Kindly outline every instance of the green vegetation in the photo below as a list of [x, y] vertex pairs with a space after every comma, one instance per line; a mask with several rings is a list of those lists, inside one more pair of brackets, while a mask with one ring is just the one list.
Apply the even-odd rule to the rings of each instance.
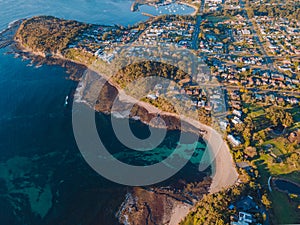
[[[178, 86], [184, 89], [187, 83], [191, 82], [191, 77], [186, 73], [178, 68], [172, 65], [159, 62], [146, 61], [148, 62], [134, 63], [129, 65], [123, 68], [119, 71], [112, 78], [113, 82], [117, 84], [122, 88], [125, 88], [126, 86], [134, 81], [139, 80], [137, 78], [154, 76], [166, 78], [176, 82]], [[170, 99], [165, 98], [162, 96], [155, 99], [143, 98], [142, 100], [149, 103], [162, 110], [167, 112], [176, 113], [176, 110]], [[197, 109], [198, 119], [202, 123], [210, 125], [212, 122], [211, 113], [203, 108]], [[144, 90], [149, 90], [149, 84], [142, 84], [148, 87], [140, 87]], [[177, 103], [173, 102], [177, 107], [178, 101]]]
[[300, 199], [292, 199], [285, 193], [280, 192], [275, 190], [270, 195], [270, 197], [273, 201], [272, 206], [273, 214], [277, 216], [273, 218], [274, 222], [276, 221], [276, 224], [287, 224], [287, 223], [291, 224], [295, 224], [299, 222], [300, 220], [298, 205], [300, 204]]
[[144, 62], [131, 64], [121, 69], [112, 79], [118, 84], [122, 87], [124, 87], [138, 78], [143, 77], [155, 76], [167, 78], [176, 81], [174, 82], [178, 82], [181, 80], [185, 79], [189, 79], [190, 76], [188, 74], [174, 66], [169, 64], [165, 64], [160, 62], [156, 62], [146, 61], [148, 62]]
[[144, 98], [140, 100], [150, 103], [152, 105], [153, 105], [158, 108], [166, 112], [175, 113], [176, 113], [176, 109], [175, 108], [168, 100], [163, 97], [158, 97], [157, 99], [153, 100], [154, 99]]
[[[241, 198], [241, 196], [250, 195], [254, 196], [256, 195], [255, 191], [257, 187], [250, 187], [249, 185], [241, 184], [241, 185], [229, 188], [228, 190], [225, 190], [218, 193], [205, 195], [203, 197], [197, 204], [195, 208], [191, 211], [184, 221], [181, 222], [180, 225], [199, 225], [197, 224], [205, 225], [209, 225], [214, 224], [221, 225], [230, 224], [231, 216], [238, 213], [236, 209], [229, 210], [230, 205]], [[258, 221], [262, 222], [263, 218], [259, 215], [254, 215]], [[264, 197], [264, 202], [269, 203], [268, 197]], [[261, 206], [262, 205], [261, 201], [256, 203]]]
[[[277, 175], [289, 173], [300, 169], [299, 158], [299, 145], [296, 143], [291, 143], [287, 138], [289, 133], [294, 130], [293, 126], [295, 113], [292, 112], [300, 109], [296, 105], [292, 111], [291, 111], [289, 107], [281, 107], [274, 105], [269, 106], [264, 103], [253, 102], [243, 94], [244, 106], [249, 110], [243, 111], [247, 113], [245, 120], [245, 126], [250, 128], [248, 133], [244, 128], [242, 133], [245, 141], [245, 148], [249, 144], [257, 149], [259, 153], [259, 159], [263, 160], [267, 165], [272, 175]], [[250, 121], [251, 126], [248, 125]]]
[[266, 112], [267, 114], [266, 118], [270, 119], [272, 122], [274, 126], [283, 125], [284, 127], [288, 127], [292, 125], [293, 123], [293, 118], [291, 114], [292, 113], [287, 112], [280, 108], [274, 106], [270, 106], [272, 107], [267, 108]]
[[[299, 144], [290, 142], [287, 137], [288, 137], [289, 133], [295, 130], [294, 120], [299, 121], [297, 113], [299, 110], [299, 106], [295, 105], [294, 107], [286, 106], [279, 106], [266, 100], [265, 102], [254, 102], [246, 96], [252, 93], [244, 93], [242, 97], [246, 115], [246, 118], [250, 117], [253, 122], [252, 139], [250, 137], [250, 145], [256, 147], [258, 155], [252, 161], [256, 166], [260, 175], [258, 182], [259, 183], [266, 186], [268, 181], [269, 176], [282, 177], [298, 182], [299, 182], [299, 172], [300, 168], [299, 159]], [[289, 223], [295, 223], [299, 222], [299, 217], [295, 216], [300, 213], [298, 213], [299, 198], [292, 199], [286, 193], [282, 193], [275, 190], [268, 194], [271, 202], [271, 206], [270, 210], [271, 214], [271, 219], [274, 224]]]
[[88, 27], [88, 25], [80, 22], [69, 20], [64, 20], [49, 16], [42, 16], [38, 17], [34, 17], [26, 20], [24, 20], [17, 32], [15, 38], [25, 47], [32, 49], [33, 51], [42, 53], [46, 55], [51, 54], [61, 53], [65, 49], [66, 49], [68, 44], [78, 33], [82, 31]]
[[[280, 192], [274, 189], [272, 190], [274, 191], [267, 193], [271, 201], [270, 218], [274, 225], [275, 224], [298, 224], [300, 219], [299, 214], [300, 197], [295, 198], [291, 198], [288, 194]], [[258, 159], [255, 163], [257, 166], [260, 175], [258, 179], [259, 183], [263, 184], [266, 186], [270, 175], [274, 173], [268, 169], [268, 166], [263, 159]], [[279, 176], [299, 183], [299, 171], [288, 174], [281, 175]]]
[[300, 2], [298, 1], [290, 1], [272, 0], [268, 0], [263, 4], [259, 4], [251, 5], [255, 15], [265, 15], [265, 16], [281, 18], [295, 19], [299, 20], [300, 16]]
[[225, 16], [213, 16], [208, 14], [203, 17], [203, 18], [209, 22], [215, 23], [222, 22], [226, 21], [227, 20], [231, 19], [231, 17]]
[[[235, 210], [228, 210], [229, 205], [243, 195], [251, 193], [259, 203], [270, 209], [272, 213], [272, 219], [274, 223], [290, 223], [299, 222], [299, 218], [292, 215], [298, 213], [299, 198], [275, 191], [267, 195], [267, 180], [270, 175], [284, 177], [299, 182], [300, 158], [299, 151], [300, 147], [299, 143], [290, 141], [287, 136], [300, 126], [300, 114], [299, 106], [277, 101], [275, 96], [266, 96], [265, 100], [257, 101], [253, 97], [255, 93], [246, 92], [241, 95], [243, 115], [241, 117], [242, 122], [227, 127], [227, 132], [241, 138], [242, 145], [231, 149], [233, 157], [235, 162], [247, 162], [251, 167], [251, 176], [243, 169], [239, 169], [240, 175], [239, 179], [243, 184], [215, 194], [205, 195], [195, 208], [181, 224], [185, 225], [200, 224], [230, 224], [230, 215], [237, 214]], [[99, 72], [102, 68], [106, 68], [105, 62], [96, 57], [93, 53], [86, 51], [82, 48], [68, 48], [69, 44], [82, 32], [87, 29], [89, 25], [74, 21], [58, 19], [54, 17], [42, 16], [44, 17], [36, 17], [23, 21], [16, 35], [16, 39], [25, 47], [45, 55], [60, 54], [66, 58], [85, 65], [89, 66]], [[195, 100], [200, 100], [199, 94], [193, 94], [193, 82], [189, 74], [175, 66], [165, 63], [150, 61], [135, 63], [130, 63], [130, 58], [124, 58], [129, 65], [122, 68], [112, 78], [113, 83], [123, 88], [142, 77], [160, 77], [175, 81], [179, 87], [176, 91], [185, 93], [188, 89]], [[289, 3], [278, 8], [278, 4], [273, 7], [272, 3], [279, 3], [277, 1], [271, 0], [268, 8], [265, 4], [252, 6], [247, 0], [247, 11], [250, 18], [258, 14], [283, 17], [298, 18], [300, 10], [298, 3], [291, 7]], [[215, 24], [223, 21], [228, 17], [214, 17], [206, 16], [200, 27], [199, 39], [204, 41], [209, 37], [225, 44], [229, 42], [227, 30], [229, 26], [225, 24]], [[146, 90], [156, 92], [158, 97], [154, 99], [148, 98], [141, 99], [166, 112], [176, 113], [176, 109], [169, 100], [148, 85], [141, 86], [136, 89]], [[203, 108], [190, 107], [191, 111], [195, 109], [198, 113], [198, 118], [200, 122], [210, 125], [212, 123], [210, 111]], [[170, 16], [160, 16], [151, 21], [156, 22], [172, 17], [183, 20], [192, 19], [188, 17]], [[251, 70], [237, 74], [239, 80], [250, 77], [254, 77]], [[108, 31], [101, 36], [101, 40], [109, 40], [115, 38], [114, 34]], [[191, 69], [188, 58], [183, 57], [180, 62]], [[252, 47], [245, 41], [237, 44], [248, 49]], [[262, 198], [256, 197], [257, 189], [262, 190]], [[245, 67], [244, 63], [240, 62], [236, 66]], [[141, 24], [139, 29], [144, 30], [145, 25]], [[224, 14], [230, 16], [232, 12], [228, 11]], [[262, 217], [256, 216], [258, 221], [262, 221]], [[113, 75], [104, 72], [102, 74]], [[116, 30], [117, 34], [121, 30]], [[95, 49], [100, 47], [96, 45]]]
[[82, 50], [70, 48], [64, 51], [64, 56], [68, 59], [72, 60], [85, 65], [91, 65], [95, 62], [96, 58], [96, 56], [92, 55], [92, 54]]
[[202, 123], [207, 125], [211, 125], [213, 121], [211, 116], [211, 112], [204, 109], [205, 108], [201, 108], [199, 109], [198, 110], [198, 120]]

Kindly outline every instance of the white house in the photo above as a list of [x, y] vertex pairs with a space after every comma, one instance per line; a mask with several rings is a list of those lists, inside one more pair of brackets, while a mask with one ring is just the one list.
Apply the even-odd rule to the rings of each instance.
[[247, 223], [251, 223], [253, 222], [253, 218], [251, 214], [243, 212], [239, 212], [239, 221], [245, 222]]
[[233, 114], [239, 117], [241, 117], [242, 116], [242, 112], [238, 110], [233, 110]]
[[236, 147], [240, 145], [241, 143], [238, 139], [233, 136], [234, 135], [229, 134], [227, 137], [231, 144]]

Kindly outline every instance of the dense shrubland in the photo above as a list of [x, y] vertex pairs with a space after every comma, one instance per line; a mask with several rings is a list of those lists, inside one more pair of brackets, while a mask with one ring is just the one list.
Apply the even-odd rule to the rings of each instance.
[[71, 40], [80, 32], [87, 28], [88, 25], [86, 24], [71, 20], [66, 20], [60, 19], [50, 16], [40, 16], [24, 20], [18, 30], [15, 38], [25, 47], [29, 48], [34, 51], [39, 52], [46, 55], [51, 54], [61, 53], [65, 49], [66, 49]]

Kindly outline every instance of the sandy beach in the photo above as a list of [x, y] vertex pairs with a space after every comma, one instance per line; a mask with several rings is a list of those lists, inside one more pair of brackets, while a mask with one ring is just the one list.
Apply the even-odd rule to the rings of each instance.
[[[235, 184], [238, 179], [238, 175], [235, 164], [231, 155], [229, 147], [227, 143], [223, 138], [223, 136], [211, 127], [205, 125], [194, 119], [182, 116], [172, 113], [165, 112], [146, 102], [138, 101], [134, 98], [126, 94], [119, 86], [115, 84], [110, 82], [119, 92], [119, 99], [121, 102], [134, 103], [146, 109], [150, 113], [162, 115], [170, 116], [181, 119], [183, 121], [200, 130], [204, 130], [207, 132], [203, 136], [203, 140], [207, 143], [209, 147], [209, 151], [205, 151], [203, 158], [206, 163], [203, 167], [213, 164], [212, 183], [210, 189], [210, 193], [215, 193], [223, 189], [231, 186]], [[179, 206], [174, 212], [171, 219], [173, 225], [175, 222], [180, 221], [187, 215], [189, 210], [185, 207]], [[73, 60], [69, 60], [60, 55], [55, 55], [54, 57], [73, 62], [81, 64], [86, 66], [96, 73], [97, 69], [96, 67], [89, 65], [85, 65], [84, 63]], [[109, 81], [109, 77], [102, 75], [98, 75], [105, 79]], [[38, 53], [25, 49], [29, 52], [35, 55], [38, 55]], [[96, 101], [98, 96], [95, 96]], [[24, 48], [21, 50], [25, 50]]]
[[186, 204], [182, 204], [175, 207], [175, 208], [172, 213], [171, 219], [169, 225], [178, 225], [188, 214], [191, 209], [191, 206], [190, 206]]
[[[138, 101], [138, 105], [146, 109], [150, 113], [171, 116], [178, 118], [190, 124], [200, 130], [205, 130], [206, 132], [203, 136], [204, 141], [208, 144], [209, 150], [205, 151], [203, 158], [204, 165], [202, 165], [203, 169], [210, 164], [213, 163], [212, 184], [210, 188], [210, 193], [214, 193], [219, 191], [224, 188], [229, 187], [235, 184], [238, 178], [238, 173], [237, 173], [235, 164], [231, 155], [229, 147], [227, 143], [223, 138], [223, 136], [211, 127], [203, 124], [198, 121], [194, 119], [183, 116], [179, 117], [177, 114], [165, 112], [161, 110], [146, 102]], [[135, 102], [137, 101], [134, 97], [129, 96], [122, 90], [118, 88], [119, 94], [119, 99], [123, 102]]]
[[[210, 193], [215, 193], [233, 185], [237, 182], [238, 176], [236, 169], [235, 164], [231, 155], [229, 147], [226, 141], [224, 140], [222, 135], [216, 131], [211, 127], [205, 125], [194, 119], [178, 115], [174, 113], [165, 112], [148, 103], [142, 101], [138, 101], [134, 98], [126, 94], [119, 86], [109, 82], [118, 90], [119, 94], [118, 96], [120, 101], [126, 103], [135, 103], [140, 106], [144, 108], [150, 113], [174, 117], [180, 119], [185, 122], [200, 130], [204, 130], [207, 132], [203, 135], [203, 139], [208, 145], [210, 150], [206, 150], [203, 156], [203, 159], [205, 162], [202, 169], [206, 169], [209, 165], [213, 164], [212, 169], [212, 183], [210, 187]], [[173, 225], [177, 224], [186, 217], [192, 207], [183, 204], [179, 204], [174, 210], [170, 219], [170, 224], [168, 225]], [[106, 76], [101, 75], [102, 78], [107, 79]], [[63, 59], [63, 57], [59, 56], [57, 57]], [[91, 68], [92, 70], [96, 68]], [[72, 62], [79, 63], [74, 61]]]
[[196, 16], [198, 12], [199, 8], [199, 7], [194, 5], [187, 2], [185, 2], [179, 1], [178, 4], [186, 5], [193, 8], [195, 11], [190, 15], [192, 16]]
[[[136, 104], [142, 107], [148, 111], [148, 113], [155, 114], [162, 116], [164, 115], [174, 117], [180, 119], [180, 120], [189, 124], [200, 131], [201, 130], [205, 130], [206, 132], [202, 137], [207, 144], [208, 148], [204, 153], [201, 165], [199, 170], [204, 170], [210, 165], [212, 165], [212, 183], [209, 192], [214, 193], [218, 192], [233, 185], [237, 182], [238, 178], [238, 174], [228, 145], [221, 134], [211, 127], [201, 123], [198, 120], [173, 113], [165, 112], [150, 104], [136, 99], [133, 97], [126, 94], [125, 91], [111, 81], [108, 77], [104, 75], [100, 75], [103, 79], [109, 80], [109, 83], [115, 87], [118, 91], [118, 97], [120, 102], [127, 103], [130, 105]], [[171, 221], [170, 225], [175, 224], [185, 218], [189, 211], [184, 205], [179, 205], [173, 213], [170, 221]], [[89, 68], [94, 72], [97, 68]]]
[[[214, 193], [218, 192], [235, 184], [238, 179], [238, 175], [235, 164], [231, 155], [229, 147], [227, 143], [223, 138], [223, 136], [211, 127], [203, 124], [196, 120], [187, 117], [181, 116], [181, 120], [187, 122], [195, 127], [200, 130], [205, 130], [206, 132], [203, 136], [204, 141], [209, 145], [208, 150], [205, 151], [203, 158], [204, 163], [202, 165], [203, 168], [199, 168], [200, 170], [205, 169], [210, 165], [213, 164], [212, 169], [212, 183], [210, 187], [210, 193]], [[191, 208], [190, 206], [183, 204], [179, 204], [173, 211], [169, 225], [176, 225], [187, 216]], [[136, 104], [146, 109], [150, 113], [165, 115], [171, 116], [179, 118], [178, 114], [164, 112], [150, 104], [145, 102], [140, 101]], [[138, 101], [132, 97], [127, 95], [123, 90], [119, 89], [119, 99], [123, 102], [129, 103]]]

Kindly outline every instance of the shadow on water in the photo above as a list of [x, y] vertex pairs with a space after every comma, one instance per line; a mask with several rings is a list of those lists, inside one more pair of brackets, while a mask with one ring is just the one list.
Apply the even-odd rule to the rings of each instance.
[[[11, 157], [0, 163], [0, 176], [1, 208], [6, 208], [0, 214], [1, 225], [37, 224], [58, 224], [62, 225], [73, 224], [99, 224], [106, 225], [118, 224], [115, 215], [130, 187], [117, 184], [105, 179], [90, 168], [81, 156], [72, 133], [71, 114], [71, 108], [64, 108], [62, 123], [52, 126], [48, 125], [47, 131], [50, 136], [46, 139], [41, 140], [40, 148], [36, 147], [27, 152], [23, 152], [20, 156]], [[180, 131], [168, 131], [167, 136], [157, 149], [146, 152], [137, 152], [125, 147], [116, 139], [110, 126], [110, 116], [98, 114], [97, 119], [103, 129], [98, 132], [104, 143], [116, 158], [130, 164], [143, 165], [150, 165], [168, 157], [172, 152], [179, 138]], [[209, 169], [204, 172], [198, 172], [198, 164], [189, 162], [185, 167], [172, 177], [162, 183], [154, 185], [158, 187], [169, 186], [180, 188], [191, 182], [202, 181], [209, 173]], [[146, 138], [149, 134], [149, 127], [139, 121], [131, 121], [131, 128], [139, 138]], [[199, 146], [194, 156], [200, 160], [202, 151], [205, 147], [200, 139]]]

